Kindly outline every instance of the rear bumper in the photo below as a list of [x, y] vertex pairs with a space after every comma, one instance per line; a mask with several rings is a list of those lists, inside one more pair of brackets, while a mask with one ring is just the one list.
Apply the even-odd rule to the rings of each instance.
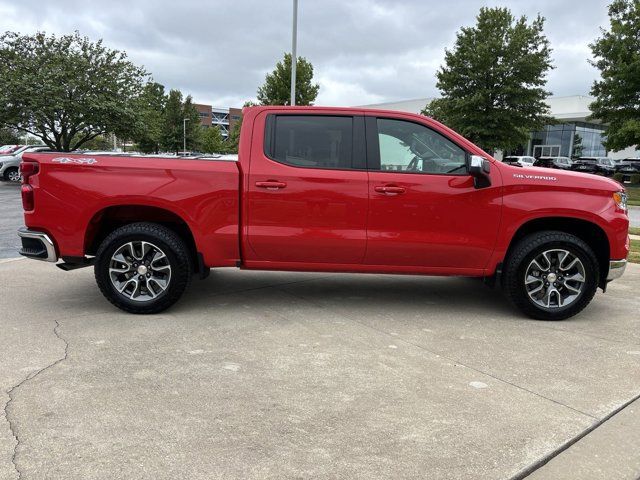
[[614, 280], [621, 277], [626, 269], [627, 262], [626, 258], [621, 260], [610, 260], [609, 271], [607, 277], [607, 282]]
[[55, 247], [51, 239], [46, 233], [30, 230], [26, 227], [22, 227], [17, 232], [22, 242], [22, 247], [19, 252], [22, 255], [29, 258], [52, 262], [56, 262], [58, 258], [55, 249]]

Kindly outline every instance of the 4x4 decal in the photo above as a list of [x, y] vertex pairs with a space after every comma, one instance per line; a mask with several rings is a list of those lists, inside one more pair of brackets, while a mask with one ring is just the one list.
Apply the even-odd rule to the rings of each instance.
[[54, 162], [58, 162], [62, 164], [72, 164], [91, 165], [97, 163], [97, 160], [93, 158], [76, 158], [62, 157], [58, 157], [51, 160]]

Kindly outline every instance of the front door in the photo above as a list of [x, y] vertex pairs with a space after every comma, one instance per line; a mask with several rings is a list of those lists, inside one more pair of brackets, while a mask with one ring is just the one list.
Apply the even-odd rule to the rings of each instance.
[[491, 177], [492, 185], [485, 188], [474, 188], [474, 180], [467, 172], [467, 152], [447, 137], [424, 124], [398, 118], [366, 117], [370, 167], [369, 184], [370, 200], [366, 264], [443, 268], [482, 269], [486, 266], [495, 245], [500, 218], [501, 203], [500, 178], [495, 172]]
[[246, 187], [248, 204], [246, 209], [248, 248], [245, 254], [248, 261], [336, 264], [361, 264], [364, 258], [366, 243], [366, 223], [368, 203], [368, 184], [364, 140], [364, 120], [362, 116], [331, 114], [295, 114], [266, 112], [255, 120], [254, 131], [260, 131], [263, 124], [266, 132], [264, 138], [256, 138], [252, 141], [250, 170]]

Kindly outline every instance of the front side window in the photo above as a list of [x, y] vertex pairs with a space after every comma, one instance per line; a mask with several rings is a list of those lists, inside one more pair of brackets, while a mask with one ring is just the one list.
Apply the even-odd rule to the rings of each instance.
[[447, 138], [423, 125], [407, 121], [399, 120], [378, 118], [377, 122], [380, 157], [380, 170], [413, 173], [461, 175], [467, 172], [465, 151]]
[[353, 117], [309, 115], [279, 115], [274, 118], [273, 130], [269, 155], [272, 159], [285, 164], [298, 167], [307, 167], [325, 169], [351, 169], [353, 154]]

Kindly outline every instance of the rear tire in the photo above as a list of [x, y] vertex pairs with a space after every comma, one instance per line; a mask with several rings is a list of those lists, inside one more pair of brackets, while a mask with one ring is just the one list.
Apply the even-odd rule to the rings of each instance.
[[132, 223], [116, 229], [102, 242], [97, 252], [94, 270], [96, 281], [102, 293], [113, 305], [127, 312], [138, 314], [151, 314], [160, 312], [170, 307], [180, 298], [190, 283], [193, 268], [189, 251], [184, 241], [173, 231], [163, 226], [152, 223]]
[[599, 264], [593, 250], [581, 239], [568, 233], [557, 231], [541, 231], [529, 235], [520, 240], [512, 249], [506, 261], [502, 281], [503, 290], [511, 302], [524, 313], [533, 318], [543, 320], [562, 320], [575, 315], [581, 311], [589, 304], [596, 292], [599, 281]]

